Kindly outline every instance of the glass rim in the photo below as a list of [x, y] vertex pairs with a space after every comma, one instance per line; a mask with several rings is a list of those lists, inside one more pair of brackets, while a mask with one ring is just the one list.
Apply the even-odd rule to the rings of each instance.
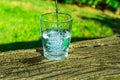
[[[70, 14], [61, 12], [58, 12], [58, 14], [63, 14], [69, 16], [70, 18], [64, 21], [63, 21], [57, 22], [59, 23], [64, 23], [69, 22], [73, 20], [73, 18]], [[45, 13], [40, 16], [40, 20], [44, 22], [57, 23], [55, 22], [50, 21], [46, 20], [43, 20], [42, 17], [49, 14], [56, 14], [56, 12], [48, 12], [50, 13]]]

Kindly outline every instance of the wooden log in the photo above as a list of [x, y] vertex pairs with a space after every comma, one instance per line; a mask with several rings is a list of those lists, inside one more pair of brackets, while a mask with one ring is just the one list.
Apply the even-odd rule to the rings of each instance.
[[38, 49], [17, 50], [15, 51], [1, 52], [0, 55], [0, 80], [45, 80], [43, 79], [48, 80], [120, 80], [120, 36], [113, 36], [107, 38], [91, 40], [83, 41], [72, 43], [71, 44], [69, 51], [69, 55], [67, 59], [58, 61], [54, 61], [48, 60], [43, 57], [43, 53], [42, 48]]

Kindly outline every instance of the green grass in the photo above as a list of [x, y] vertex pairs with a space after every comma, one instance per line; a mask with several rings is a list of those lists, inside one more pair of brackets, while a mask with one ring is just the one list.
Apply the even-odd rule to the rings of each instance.
[[[54, 2], [48, 1], [47, 2], [43, 0], [1, 0], [0, 3], [0, 44], [4, 44], [16, 42], [30, 41], [39, 40], [40, 38], [40, 29], [39, 16], [44, 13], [49, 12], [51, 12], [55, 10], [54, 5], [55, 7]], [[68, 13], [72, 15], [74, 19], [73, 24], [72, 37], [76, 37], [78, 38], [82, 37], [87, 38], [94, 38], [105, 37], [113, 35], [112, 29], [107, 25], [105, 25], [100, 22], [94, 20], [88, 19], [82, 19], [81, 16], [84, 16], [89, 18], [92, 17], [97, 18], [101, 18], [98, 16], [104, 16], [102, 12], [97, 10], [85, 7], [86, 8], [80, 8], [74, 5], [63, 4], [59, 4], [58, 6], [60, 9], [60, 11]]]

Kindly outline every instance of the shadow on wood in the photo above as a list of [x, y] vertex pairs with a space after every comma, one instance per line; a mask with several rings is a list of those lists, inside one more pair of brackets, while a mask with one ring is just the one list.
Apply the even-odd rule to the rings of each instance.
[[[22, 42], [18, 42], [6, 44], [0, 44], [0, 51], [3, 52], [14, 50], [27, 49], [39, 48], [43, 46], [42, 45], [41, 40], [39, 40], [37, 41]], [[73, 37], [75, 38], [72, 38], [71, 42], [81, 41], [86, 40], [97, 39], [95, 38], [83, 38], [85, 37], [81, 38]]]
[[74, 80], [78, 79], [95, 80], [119, 80], [120, 78], [120, 38], [119, 34], [117, 37], [116, 35], [114, 36], [101, 39], [89, 40], [84, 41], [74, 42], [70, 45], [69, 54], [68, 58], [64, 60], [56, 61], [48, 60], [43, 57], [41, 49], [28, 49], [12, 51], [5, 52], [1, 52], [0, 55], [0, 79], [7, 80], [12, 79], [10, 80], [14, 80], [18, 79], [20, 80], [24, 79], [31, 80], [31, 79], [36, 80], [46, 79], [51, 80], [59, 80], [57, 79], [63, 80], [67, 80], [71, 79]]

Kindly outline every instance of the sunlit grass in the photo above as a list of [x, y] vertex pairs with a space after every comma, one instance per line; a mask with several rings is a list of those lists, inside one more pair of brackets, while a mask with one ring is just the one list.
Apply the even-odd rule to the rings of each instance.
[[[40, 29], [39, 16], [44, 13], [49, 12], [51, 12], [55, 10], [54, 5], [55, 7], [54, 2], [50, 2], [50, 1], [45, 2], [44, 0], [1, 0], [0, 3], [0, 44], [3, 44], [15, 42], [29, 41], [38, 40], [40, 39]], [[78, 38], [82, 37], [89, 38], [104, 37], [113, 35], [113, 33], [110, 27], [99, 22], [92, 20], [85, 19], [85, 20], [80, 17], [82, 16], [91, 17], [100, 18], [97, 16], [103, 16], [102, 12], [94, 9], [82, 8], [77, 7], [76, 5], [61, 4], [57, 5], [59, 6], [61, 12], [65, 12], [71, 14], [73, 17], [74, 18], [73, 23], [72, 37], [78, 37]], [[86, 10], [87, 9], [89, 10]]]

